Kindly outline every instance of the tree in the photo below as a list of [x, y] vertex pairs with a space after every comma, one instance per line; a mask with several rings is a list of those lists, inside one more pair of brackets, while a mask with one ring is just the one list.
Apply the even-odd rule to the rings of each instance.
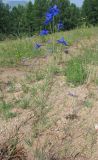
[[[69, 9], [69, 18], [67, 23], [69, 24], [68, 29], [72, 29], [80, 25], [80, 17], [81, 17], [80, 11], [78, 7], [77, 8], [75, 4], [71, 4]], [[68, 22], [69, 22], [69, 23]]]
[[38, 1], [40, 0], [35, 0], [34, 7], [34, 25], [35, 31], [40, 31], [41, 28], [42, 30], [45, 18], [45, 15], [47, 10], [49, 6], [48, 0], [42, 0]]
[[26, 31], [27, 31], [29, 35], [33, 35], [32, 34], [34, 30], [34, 7], [31, 1], [27, 4], [26, 9]]
[[4, 3], [0, 3], [0, 32], [3, 33], [7, 33], [8, 35], [10, 28], [10, 15], [9, 6], [7, 5], [2, 4]]
[[[58, 7], [60, 11], [58, 15], [54, 17], [54, 22], [55, 20], [54, 26], [52, 22], [51, 25], [51, 29], [53, 29], [57, 27], [57, 25], [60, 21], [62, 22], [64, 26], [63, 30], [67, 30], [72, 29], [78, 26], [79, 25], [80, 17], [80, 10], [75, 4], [71, 4], [70, 1], [70, 0], [35, 0], [33, 5], [31, 1], [30, 0], [26, 6], [22, 6], [20, 5], [13, 8], [9, 8], [9, 6], [2, 3], [2, 0], [0, 0], [0, 32], [3, 34], [9, 35], [11, 34], [15, 36], [20, 36], [24, 34], [31, 36], [36, 33], [37, 33], [42, 29], [50, 29], [50, 25], [44, 25], [45, 19], [45, 17], [46, 13], [50, 10], [48, 9], [52, 7], [56, 4]], [[98, 8], [94, 5], [95, 8], [93, 13], [92, 15], [96, 18], [91, 20], [93, 21], [91, 22], [95, 22], [95, 19], [97, 22], [98, 17], [96, 12]], [[96, 1], [97, 5], [98, 4], [97, 0], [90, 0], [92, 1]], [[88, 3], [88, 0], [84, 0], [87, 1]], [[86, 6], [85, 4], [84, 6]], [[84, 8], [85, 10], [85, 7]], [[89, 8], [88, 9], [89, 11]]]
[[82, 14], [84, 18], [86, 18], [87, 23], [93, 24], [94, 25], [98, 24], [98, 0], [84, 0], [84, 2], [82, 8]]
[[24, 7], [20, 5], [18, 7], [14, 7], [11, 12], [11, 18], [10, 19], [11, 23], [10, 28], [11, 26], [11, 34], [13, 34], [18, 36], [22, 35], [20, 34], [25, 32], [26, 21], [25, 20], [25, 7]]
[[69, 0], [57, 0], [59, 1], [55, 0], [55, 1], [52, 2], [53, 5], [53, 2], [54, 2], [55, 5], [56, 3], [60, 10], [60, 13], [56, 21], [58, 22], [60, 19], [64, 25], [64, 30], [67, 30], [72, 29], [78, 26], [80, 18], [80, 11], [78, 7], [77, 8], [75, 4], [71, 4]]

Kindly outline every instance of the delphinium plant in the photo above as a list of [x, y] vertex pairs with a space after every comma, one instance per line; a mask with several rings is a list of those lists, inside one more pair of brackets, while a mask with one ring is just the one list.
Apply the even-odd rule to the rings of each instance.
[[[59, 31], [63, 29], [63, 24], [61, 20], [60, 19], [57, 25], [56, 25], [55, 24], [55, 17], [60, 14], [60, 10], [57, 5], [54, 5], [54, 6], [50, 8], [47, 12], [45, 16], [44, 28], [46, 28], [49, 24], [50, 28], [50, 32], [46, 29], [41, 30], [39, 35], [41, 36], [42, 40], [42, 42], [46, 43], [44, 42], [46, 42], [46, 39], [45, 39], [48, 34], [50, 33], [52, 38], [50, 39], [52, 40], [48, 40], [47, 43], [49, 44], [52, 43], [52, 47], [51, 50], [53, 54], [55, 51], [55, 43], [60, 44], [64, 46], [66, 46], [69, 44], [65, 41], [64, 37], [59, 38], [61, 39], [56, 40], [56, 43], [55, 40], [54, 35], [55, 31], [61, 32]], [[36, 43], [35, 46], [36, 49], [38, 49], [45, 45], [46, 45], [48, 44], [43, 44], [43, 43], [42, 44]], [[56, 31], [55, 27], [56, 26], [57, 29]]]

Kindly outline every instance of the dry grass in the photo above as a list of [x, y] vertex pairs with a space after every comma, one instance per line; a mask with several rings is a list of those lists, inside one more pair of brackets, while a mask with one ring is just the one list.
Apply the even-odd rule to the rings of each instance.
[[23, 146], [19, 145], [19, 142], [18, 137], [11, 137], [4, 143], [0, 144], [0, 160], [27, 160], [27, 154]]

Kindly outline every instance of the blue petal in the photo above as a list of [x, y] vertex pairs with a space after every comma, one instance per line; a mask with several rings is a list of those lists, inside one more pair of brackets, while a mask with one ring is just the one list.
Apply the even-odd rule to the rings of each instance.
[[57, 40], [57, 42], [66, 46], [68, 45], [66, 41], [65, 42], [64, 37], [60, 38], [62, 39]]
[[40, 36], [43, 36], [48, 34], [49, 32], [49, 31], [45, 29], [40, 32]]
[[36, 42], [35, 47], [36, 49], [40, 48], [42, 45], [37, 43]]
[[59, 10], [57, 6], [58, 5], [54, 5], [54, 6], [50, 8], [48, 12], [46, 14], [46, 19], [44, 24], [46, 25], [50, 23], [53, 19], [53, 17], [57, 15], [58, 13], [59, 15]]

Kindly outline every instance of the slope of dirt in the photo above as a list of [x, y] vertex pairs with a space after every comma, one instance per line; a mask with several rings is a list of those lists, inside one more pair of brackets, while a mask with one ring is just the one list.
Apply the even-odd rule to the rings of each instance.
[[[0, 142], [1, 144], [12, 135], [18, 136], [20, 142], [28, 153], [28, 160], [40, 160], [40, 158], [45, 159], [48, 157], [48, 160], [85, 160], [98, 160], [98, 132], [95, 128], [95, 125], [98, 124], [98, 87], [93, 81], [89, 81], [83, 85], [76, 87], [67, 84], [65, 75], [54, 73], [51, 74], [49, 73], [47, 81], [47, 76], [39, 75], [35, 76], [37, 71], [42, 70], [46, 72], [48, 66], [53, 63], [54, 58], [48, 57], [38, 59], [23, 61], [21, 65], [21, 69], [15, 68], [9, 68], [5, 69], [0, 67], [0, 100], [7, 103], [11, 103], [14, 105], [10, 110], [11, 113], [15, 113], [17, 115], [14, 117], [5, 118], [5, 111], [0, 110], [1, 114], [0, 121]], [[63, 67], [63, 63], [59, 63], [58, 67]], [[71, 55], [64, 55], [62, 56], [67, 57]], [[66, 59], [64, 57], [63, 62]], [[58, 58], [57, 61], [58, 64]]]

